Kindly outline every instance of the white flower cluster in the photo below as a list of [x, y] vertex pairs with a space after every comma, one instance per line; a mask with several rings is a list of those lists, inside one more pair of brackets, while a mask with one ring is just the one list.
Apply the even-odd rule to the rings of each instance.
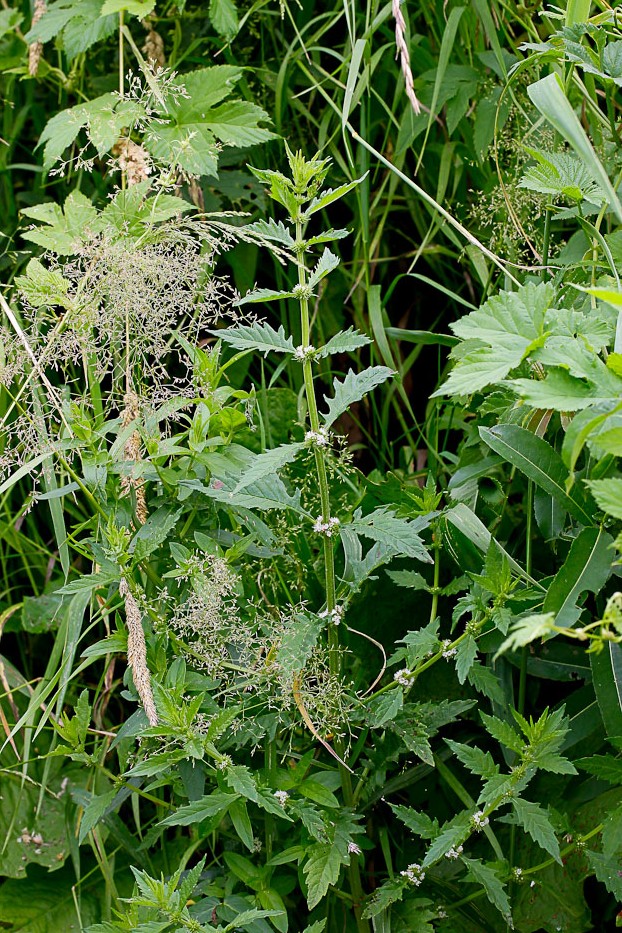
[[352, 854], [361, 855], [362, 851], [360, 847], [354, 842], [350, 841], [348, 844], [348, 853]]
[[394, 679], [396, 683], [405, 688], [409, 688], [412, 684], [414, 679], [414, 675], [412, 671], [406, 668], [400, 670], [395, 674]]
[[519, 882], [523, 880], [522, 875], [523, 877], [523, 869], [519, 867], [515, 867], [512, 872], [515, 881]]
[[455, 647], [451, 648], [451, 639], [446, 639], [441, 642], [442, 657], [447, 660], [448, 660], [456, 656], [457, 650]]
[[312, 345], [305, 346], [301, 345], [296, 347], [294, 353], [294, 358], [298, 361], [303, 362], [310, 358], [312, 358], [316, 352], [316, 348]]
[[482, 829], [489, 824], [489, 818], [484, 815], [483, 811], [478, 811], [472, 816], [471, 820], [474, 827], [477, 831]]
[[217, 762], [216, 767], [218, 770], [225, 771], [233, 765], [233, 761], [229, 755], [223, 755], [223, 757]]
[[445, 853], [445, 857], [451, 859], [458, 859], [463, 852], [463, 845], [459, 845], [456, 847], [452, 847]]
[[330, 437], [329, 430], [321, 425], [317, 431], [309, 430], [305, 435], [305, 441], [311, 445], [323, 448], [329, 445]]
[[325, 535], [327, 537], [332, 537], [339, 527], [340, 522], [338, 518], [331, 517], [325, 522], [322, 514], [315, 519], [313, 529], [316, 533]]
[[401, 876], [405, 877], [411, 883], [418, 887], [423, 881], [425, 877], [425, 872], [418, 863], [411, 863], [407, 869], [400, 872]]
[[332, 624], [339, 625], [343, 618], [345, 607], [341, 605], [337, 605], [331, 610], [326, 609], [319, 613], [319, 618], [328, 618]]
[[289, 798], [289, 794], [283, 790], [278, 790], [274, 792], [274, 796], [277, 800], [281, 807], [285, 807], [286, 803]]

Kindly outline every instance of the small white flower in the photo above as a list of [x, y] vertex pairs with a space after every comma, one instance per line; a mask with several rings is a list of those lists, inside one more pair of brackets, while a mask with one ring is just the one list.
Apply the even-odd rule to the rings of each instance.
[[277, 800], [280, 806], [284, 808], [288, 799], [290, 795], [286, 791], [282, 790], [278, 790], [274, 792], [274, 796]]
[[305, 435], [305, 441], [311, 445], [323, 448], [329, 444], [330, 438], [330, 434], [327, 428], [320, 426], [318, 431], [309, 430]]
[[216, 764], [216, 768], [219, 770], [224, 771], [231, 767], [233, 763], [231, 757], [225, 754]]
[[325, 535], [327, 537], [331, 538], [338, 528], [340, 523], [339, 518], [332, 517], [325, 521], [323, 516], [321, 515], [315, 519], [313, 529], [316, 533]]
[[313, 357], [316, 352], [316, 348], [310, 344], [306, 346], [301, 345], [295, 348], [294, 354], [294, 358], [298, 361], [303, 362], [308, 359]]
[[413, 672], [407, 668], [404, 668], [397, 672], [394, 677], [395, 682], [402, 686], [402, 687], [407, 688], [411, 686], [413, 681]]
[[522, 879], [523, 873], [523, 869], [519, 867], [515, 867], [513, 870], [513, 876], [515, 881], [520, 882]]
[[359, 855], [362, 854], [362, 851], [358, 845], [351, 841], [348, 844], [348, 853]]
[[449, 916], [448, 915], [446, 911], [442, 905], [439, 905], [436, 907], [437, 919], [445, 919]]
[[451, 639], [446, 639], [441, 642], [442, 657], [447, 660], [448, 660], [456, 656], [457, 650], [455, 647], [451, 648]]
[[459, 845], [456, 847], [452, 847], [446, 852], [445, 857], [451, 859], [458, 859], [463, 851], [463, 845]]
[[477, 811], [471, 818], [474, 828], [478, 831], [482, 829], [489, 824], [489, 818], [484, 815], [483, 811]]
[[407, 869], [400, 872], [401, 876], [405, 877], [409, 882], [418, 887], [423, 881], [425, 877], [425, 872], [418, 863], [411, 863]]
[[325, 609], [318, 614], [321, 619], [328, 618], [333, 625], [338, 625], [342, 622], [345, 609], [345, 607], [341, 605], [337, 605], [331, 610]]

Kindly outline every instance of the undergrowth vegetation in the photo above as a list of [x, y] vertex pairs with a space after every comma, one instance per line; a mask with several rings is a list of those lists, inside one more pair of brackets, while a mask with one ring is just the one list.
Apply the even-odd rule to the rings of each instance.
[[563, 7], [501, 1], [339, 4], [161, 0], [3, 0], [0, 18], [2, 281], [0, 296], [0, 723], [0, 928], [18, 933], [169, 933], [246, 930], [250, 933], [476, 933], [610, 930], [622, 921], [622, 470], [622, 148], [619, 141], [622, 38], [618, 12], [606, 3], [571, 0]]

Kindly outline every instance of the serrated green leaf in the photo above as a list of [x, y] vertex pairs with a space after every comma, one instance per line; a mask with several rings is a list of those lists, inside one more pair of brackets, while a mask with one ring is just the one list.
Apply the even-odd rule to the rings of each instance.
[[115, 14], [123, 11], [127, 12], [131, 15], [141, 18], [148, 16], [153, 10], [156, 4], [155, 0], [105, 0], [100, 15], [106, 15]]
[[223, 816], [234, 802], [239, 799], [239, 795], [217, 791], [181, 807], [160, 822], [165, 826], [191, 825], [216, 816]]
[[419, 838], [430, 839], [434, 837], [438, 831], [438, 824], [436, 819], [432, 819], [428, 814], [400, 805], [396, 805], [390, 804], [391, 808], [395, 814], [408, 828], [412, 832]]
[[250, 770], [245, 765], [234, 765], [227, 768], [224, 774], [225, 781], [237, 794], [256, 803], [260, 801], [256, 782]]
[[611, 477], [606, 479], [586, 481], [599, 507], [607, 514], [618, 519], [622, 519], [622, 478]]
[[379, 728], [395, 718], [396, 714], [402, 709], [404, 697], [403, 690], [397, 687], [380, 696], [367, 701], [368, 723], [371, 728]]
[[525, 743], [512, 727], [507, 723], [497, 718], [480, 711], [480, 716], [486, 729], [492, 737], [496, 739], [507, 748], [518, 753], [522, 752]]
[[244, 472], [233, 491], [235, 494], [270, 475], [277, 473], [283, 466], [294, 461], [301, 450], [306, 446], [303, 442], [282, 445], [274, 449], [265, 451], [254, 458]]
[[455, 660], [457, 677], [460, 684], [464, 683], [473, 664], [477, 656], [477, 643], [475, 639], [472, 635], [468, 634], [456, 647], [456, 653]]
[[445, 741], [459, 761], [472, 773], [487, 779], [497, 774], [499, 769], [491, 755], [490, 752], [485, 752], [475, 746], [471, 746], [456, 742], [446, 738]]
[[254, 852], [254, 836], [246, 802], [244, 799], [237, 797], [228, 808], [228, 814], [233, 824], [235, 830], [241, 842], [250, 852]]
[[480, 860], [463, 857], [462, 861], [466, 867], [468, 877], [461, 881], [472, 881], [482, 886], [488, 899], [499, 911], [506, 920], [510, 918], [511, 914], [510, 904], [505, 887], [494, 870]]
[[305, 876], [308, 888], [307, 900], [309, 911], [317, 906], [326, 894], [330, 886], [336, 884], [343, 864], [345, 860], [334, 845], [317, 843], [308, 848], [308, 858], [303, 867], [303, 871]]
[[288, 678], [303, 670], [318, 640], [320, 633], [324, 626], [324, 622], [317, 615], [306, 612], [300, 612], [295, 614], [292, 628], [283, 639], [277, 650], [277, 663], [284, 676]]
[[444, 824], [439, 834], [433, 841], [428, 850], [421, 866], [425, 868], [431, 865], [446, 854], [452, 848], [456, 848], [464, 842], [470, 833], [470, 814], [465, 811], [460, 813]]
[[335, 201], [341, 198], [350, 191], [354, 189], [366, 176], [364, 175], [359, 178], [351, 182], [345, 184], [335, 189], [326, 189], [311, 201], [304, 214], [305, 218], [309, 217], [318, 211], [323, 209]]
[[251, 325], [239, 325], [221, 330], [214, 330], [210, 332], [228, 344], [239, 350], [256, 350], [266, 356], [271, 351], [282, 353], [293, 354], [295, 350], [292, 338], [286, 337], [282, 324], [277, 331], [269, 324], [265, 322], [256, 322]]
[[550, 283], [528, 284], [513, 292], [503, 292], [488, 299], [482, 307], [461, 318], [451, 328], [465, 342], [452, 351], [452, 357], [457, 361], [447, 380], [432, 396], [451, 395], [470, 395], [490, 385], [500, 382], [530, 354], [545, 338], [544, 323], [546, 313], [555, 300], [556, 292]]
[[559, 844], [547, 812], [537, 803], [513, 797], [512, 802], [518, 820], [524, 829], [538, 845], [550, 854], [561, 865], [561, 859]]
[[295, 293], [288, 291], [276, 290], [264, 288], [256, 289], [249, 292], [244, 296], [235, 302], [235, 306], [241, 306], [245, 304], [258, 303], [264, 303], [277, 300], [281, 300], [295, 297]]
[[313, 289], [317, 284], [340, 264], [340, 259], [327, 248], [325, 248], [318, 262], [315, 267], [311, 272], [308, 279], [308, 286]]
[[622, 900], [622, 876], [620, 872], [620, 863], [618, 858], [612, 858], [608, 857], [602, 853], [586, 850], [585, 855], [595, 876], [618, 901]]
[[537, 164], [526, 171], [519, 182], [520, 187], [555, 196], [564, 196], [576, 201], [585, 199], [594, 204], [600, 204], [607, 199], [601, 187], [595, 182], [584, 162], [575, 155], [568, 152], [544, 152], [525, 146], [528, 153], [536, 160]]
[[217, 33], [229, 41], [237, 34], [239, 27], [239, 22], [236, 5], [232, 0], [210, 0], [209, 9], [209, 18]]
[[383, 383], [395, 373], [386, 366], [374, 366], [357, 373], [350, 369], [342, 382], [335, 377], [333, 384], [334, 397], [323, 396], [328, 405], [328, 411], [323, 417], [328, 427], [341, 415], [345, 413], [352, 404], [360, 400], [375, 388]]
[[622, 785], [622, 759], [614, 757], [610, 755], [598, 755], [590, 758], [583, 759], [579, 759], [576, 763], [579, 768], [601, 779], [616, 785]]
[[288, 228], [280, 221], [269, 218], [270, 219], [257, 221], [246, 226], [246, 230], [258, 234], [264, 238], [293, 250], [295, 246], [295, 240]]
[[382, 507], [363, 517], [357, 512], [351, 523], [351, 527], [356, 533], [369, 538], [390, 548], [397, 554], [402, 554], [421, 561], [431, 563], [432, 559], [418, 533], [429, 523], [429, 518], [411, 520], [399, 518], [386, 507]]
[[507, 651], [524, 647], [539, 638], [544, 638], [551, 634], [555, 619], [554, 613], [540, 613], [538, 614], [529, 614], [516, 620], [512, 625], [509, 636], [503, 642], [495, 655], [495, 659]]
[[44, 224], [44, 227], [21, 232], [23, 238], [36, 243], [45, 249], [60, 255], [74, 255], [84, 243], [98, 232], [98, 212], [89, 199], [77, 190], [68, 195], [62, 209], [58, 204], [48, 203], [40, 204], [22, 211], [23, 215]]
[[324, 358], [332, 354], [343, 353], [348, 353], [367, 345], [372, 342], [370, 338], [362, 334], [351, 327], [347, 331], [338, 333], [327, 341], [315, 354], [315, 358]]
[[168, 506], [162, 506], [150, 515], [145, 523], [141, 526], [132, 539], [128, 548], [129, 553], [133, 554], [136, 560], [142, 560], [150, 555], [162, 544], [166, 541], [181, 515], [181, 509], [172, 512]]
[[395, 878], [386, 882], [377, 889], [367, 904], [362, 915], [363, 919], [371, 919], [386, 911], [390, 906], [403, 898], [406, 887], [404, 880]]

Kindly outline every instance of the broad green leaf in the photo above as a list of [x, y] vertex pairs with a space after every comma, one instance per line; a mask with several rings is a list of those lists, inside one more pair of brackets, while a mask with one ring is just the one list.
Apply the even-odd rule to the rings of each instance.
[[[35, 782], [22, 784], [20, 775], [5, 773], [2, 779], [2, 806], [0, 810], [0, 831], [3, 841], [3, 847], [0, 853], [0, 873], [6, 878], [26, 879], [26, 869], [31, 877], [31, 863], [51, 871], [63, 864], [69, 853], [64, 802], [55, 796], [59, 789], [59, 781], [55, 780], [51, 787], [45, 807], [38, 812], [39, 787]], [[0, 906], [2, 902], [2, 892], [7, 881], [0, 888]], [[38, 836], [43, 842], [32, 841], [34, 836]], [[23, 880], [22, 885], [28, 885], [29, 881]]]
[[418, 533], [429, 524], [430, 516], [413, 520], [398, 517], [386, 507], [382, 507], [361, 518], [360, 509], [356, 512], [350, 527], [358, 534], [365, 536], [392, 549], [397, 554], [402, 554], [421, 561], [431, 563], [432, 559]]
[[286, 464], [293, 462], [305, 445], [300, 442], [288, 444], [269, 450], [257, 455], [251, 462], [249, 466], [245, 469], [241, 478], [238, 482], [233, 491], [236, 494], [256, 482], [263, 479], [267, 476], [277, 473]]
[[610, 755], [598, 755], [590, 758], [583, 759], [579, 759], [576, 763], [579, 768], [601, 779], [616, 785], [622, 785], [622, 759], [614, 757]]
[[548, 283], [535, 284], [530, 283], [513, 292], [502, 292], [490, 298], [480, 308], [461, 318], [450, 327], [463, 342], [451, 353], [456, 363], [447, 380], [432, 396], [451, 395], [470, 395], [489, 385], [500, 382], [530, 354], [545, 338], [544, 323], [546, 313], [556, 299], [556, 290]]
[[599, 184], [605, 193], [609, 205], [616, 215], [618, 222], [622, 222], [622, 205], [605, 169], [598, 157], [563, 89], [558, 74], [552, 73], [531, 85], [527, 89], [530, 98], [538, 110], [572, 147], [584, 164], [591, 175]]
[[161, 824], [166, 826], [191, 825], [216, 816], [223, 816], [234, 802], [240, 798], [238, 793], [233, 794], [216, 791], [180, 808], [162, 820]]
[[598, 505], [605, 513], [618, 519], [622, 519], [622, 478], [612, 477], [606, 479], [586, 481]]
[[44, 43], [62, 34], [62, 43], [67, 57], [71, 60], [79, 54], [88, 50], [93, 44], [110, 36], [118, 27], [118, 16], [102, 16], [101, 0], [56, 0], [24, 37], [28, 44], [39, 41]]
[[368, 725], [372, 728], [379, 728], [383, 726], [388, 722], [394, 719], [396, 715], [403, 707], [404, 694], [402, 689], [397, 687], [380, 696], [372, 699], [367, 702]]
[[516, 425], [504, 424], [490, 429], [482, 427], [478, 430], [482, 440], [495, 452], [522, 472], [538, 486], [557, 499], [572, 516], [585, 525], [593, 525], [593, 512], [586, 497], [575, 487], [570, 495], [566, 491], [569, 474], [560, 456], [546, 441], [527, 430]]
[[54, 252], [58, 255], [75, 255], [83, 244], [98, 232], [98, 212], [89, 199], [76, 189], [65, 200], [63, 208], [54, 203], [45, 203], [23, 209], [22, 215], [46, 225], [40, 228], [23, 231], [22, 237], [38, 244], [46, 250]]
[[92, 795], [82, 814], [80, 821], [78, 842], [80, 846], [88, 834], [100, 821], [113, 803], [119, 792], [115, 789], [99, 795]]
[[44, 169], [49, 170], [53, 164], [59, 160], [67, 148], [74, 143], [81, 129], [86, 128], [87, 135], [101, 157], [107, 153], [117, 141], [123, 128], [144, 116], [144, 108], [136, 102], [120, 99], [115, 93], [110, 92], [87, 102], [62, 111], [47, 122], [37, 145], [44, 145]]
[[506, 722], [494, 716], [492, 716], [480, 711], [480, 715], [483, 723], [488, 733], [505, 747], [515, 752], [520, 754], [524, 748], [525, 743], [513, 728]]
[[622, 900], [622, 878], [619, 867], [620, 863], [618, 858], [611, 858], [606, 856], [602, 853], [587, 850], [585, 854], [597, 880], [602, 883], [605, 887], [618, 901]]
[[527, 151], [536, 161], [536, 166], [528, 169], [522, 176], [519, 186], [545, 194], [556, 196], [564, 196], [576, 201], [585, 199], [595, 204], [600, 204], [607, 199], [602, 189], [594, 180], [583, 161], [571, 153], [565, 152], [544, 152], [527, 147]]
[[335, 795], [326, 787], [318, 781], [308, 779], [297, 785], [297, 791], [304, 796], [318, 804], [323, 808], [334, 809], [339, 809], [340, 805], [339, 801]]
[[71, 300], [67, 297], [72, 284], [62, 274], [54, 269], [50, 269], [45, 266], [36, 258], [31, 258], [26, 267], [25, 274], [15, 278], [15, 282], [21, 294], [32, 307], [53, 306], [57, 305], [64, 307]]
[[153, 10], [156, 4], [155, 0], [105, 0], [101, 10], [101, 16], [115, 14], [123, 11], [127, 12], [131, 15], [141, 18], [148, 16]]
[[142, 560], [150, 555], [166, 541], [181, 515], [181, 510], [173, 511], [167, 506], [162, 506], [150, 515], [144, 525], [141, 526], [132, 539], [128, 549], [134, 556], [135, 560]]
[[395, 373], [386, 366], [374, 366], [357, 373], [350, 369], [342, 382], [335, 377], [333, 383], [334, 397], [323, 396], [328, 405], [328, 412], [323, 416], [327, 426], [331, 426], [339, 416], [345, 413], [352, 404], [360, 400], [375, 388], [383, 383]]
[[256, 350], [266, 357], [269, 351], [273, 351], [292, 355], [295, 350], [292, 338], [286, 337], [282, 324], [277, 331], [270, 325], [264, 322], [256, 322], [250, 325], [240, 325], [220, 330], [210, 331], [221, 340], [239, 350]]
[[283, 638], [277, 652], [277, 663], [285, 678], [291, 678], [295, 674], [303, 670], [318, 640], [325, 623], [317, 615], [306, 612], [300, 612], [295, 614], [292, 627]]
[[256, 803], [259, 801], [259, 797], [256, 782], [250, 770], [245, 765], [232, 765], [224, 772], [225, 781], [235, 792], [243, 797], [251, 800]]
[[478, 649], [476, 639], [470, 634], [456, 646], [456, 653], [455, 660], [457, 677], [460, 684], [464, 684], [470, 670], [477, 656]]
[[303, 870], [308, 888], [307, 900], [310, 911], [317, 906], [326, 894], [329, 887], [337, 882], [344, 859], [336, 847], [331, 843], [323, 844], [318, 843], [309, 847], [307, 860], [304, 865]]
[[185, 87], [188, 96], [169, 102], [161, 123], [151, 123], [145, 135], [145, 145], [154, 157], [193, 175], [217, 175], [218, 154], [221, 146], [247, 147], [264, 142], [274, 137], [273, 133], [259, 125], [269, 120], [268, 114], [255, 104], [240, 99], [222, 103], [242, 76], [242, 69], [227, 65], [219, 65], [193, 71], [177, 81]]
[[315, 358], [324, 358], [332, 354], [343, 353], [348, 353], [367, 345], [372, 342], [370, 338], [355, 330], [351, 327], [347, 331], [338, 333], [327, 341], [315, 354]]
[[279, 477], [273, 474], [253, 483], [239, 492], [233, 493], [237, 481], [228, 476], [223, 480], [215, 479], [209, 487], [197, 481], [192, 480], [180, 482], [180, 487], [195, 490], [226, 505], [248, 509], [268, 510], [277, 509], [291, 509], [296, 512], [303, 515], [307, 514], [301, 504], [301, 497], [299, 488], [291, 495]]
[[467, 878], [460, 880], [474, 882], [483, 887], [488, 899], [499, 911], [506, 920], [510, 918], [511, 914], [510, 904], [505, 887], [494, 870], [480, 860], [463, 857], [462, 861], [467, 869]]
[[147, 180], [117, 192], [112, 201], [105, 207], [100, 216], [101, 228], [104, 233], [113, 239], [120, 237], [125, 242], [138, 239], [156, 225], [176, 217], [193, 208], [186, 201], [172, 195], [157, 193], [153, 196], [148, 196], [151, 189], [151, 182]]
[[246, 801], [239, 797], [232, 802], [227, 811], [236, 832], [240, 840], [247, 849], [252, 852], [254, 851], [254, 837]]
[[258, 234], [262, 237], [283, 246], [293, 250], [295, 246], [295, 240], [288, 228], [280, 221], [270, 218], [266, 220], [260, 220], [246, 226], [247, 231]]
[[86, 891], [81, 892], [79, 903], [80, 915], [76, 913], [76, 904], [72, 890], [76, 882], [75, 871], [67, 868], [51, 872], [32, 866], [28, 873], [28, 877], [21, 880], [6, 879], [0, 887], [0, 925], [13, 933], [50, 933], [86, 929], [83, 925], [95, 923], [100, 915], [100, 906], [97, 898]]
[[513, 797], [511, 801], [518, 819], [523, 828], [534, 840], [540, 846], [561, 864], [561, 858], [559, 846], [552, 823], [546, 810], [536, 803]]
[[507, 651], [524, 647], [539, 638], [544, 638], [551, 634], [555, 619], [554, 613], [547, 613], [529, 614], [516, 620], [511, 627], [509, 636], [503, 642], [495, 655], [495, 659]]
[[568, 556], [549, 587], [543, 606], [543, 613], [555, 613], [555, 625], [562, 627], [572, 627], [578, 619], [582, 610], [577, 604], [580, 595], [587, 591], [597, 594], [601, 591], [612, 572], [612, 554], [613, 538], [601, 528], [584, 528], [573, 542]]
[[622, 736], [622, 648], [618, 643], [606, 642], [600, 652], [589, 654], [592, 671], [594, 687], [605, 729], [609, 736]]

